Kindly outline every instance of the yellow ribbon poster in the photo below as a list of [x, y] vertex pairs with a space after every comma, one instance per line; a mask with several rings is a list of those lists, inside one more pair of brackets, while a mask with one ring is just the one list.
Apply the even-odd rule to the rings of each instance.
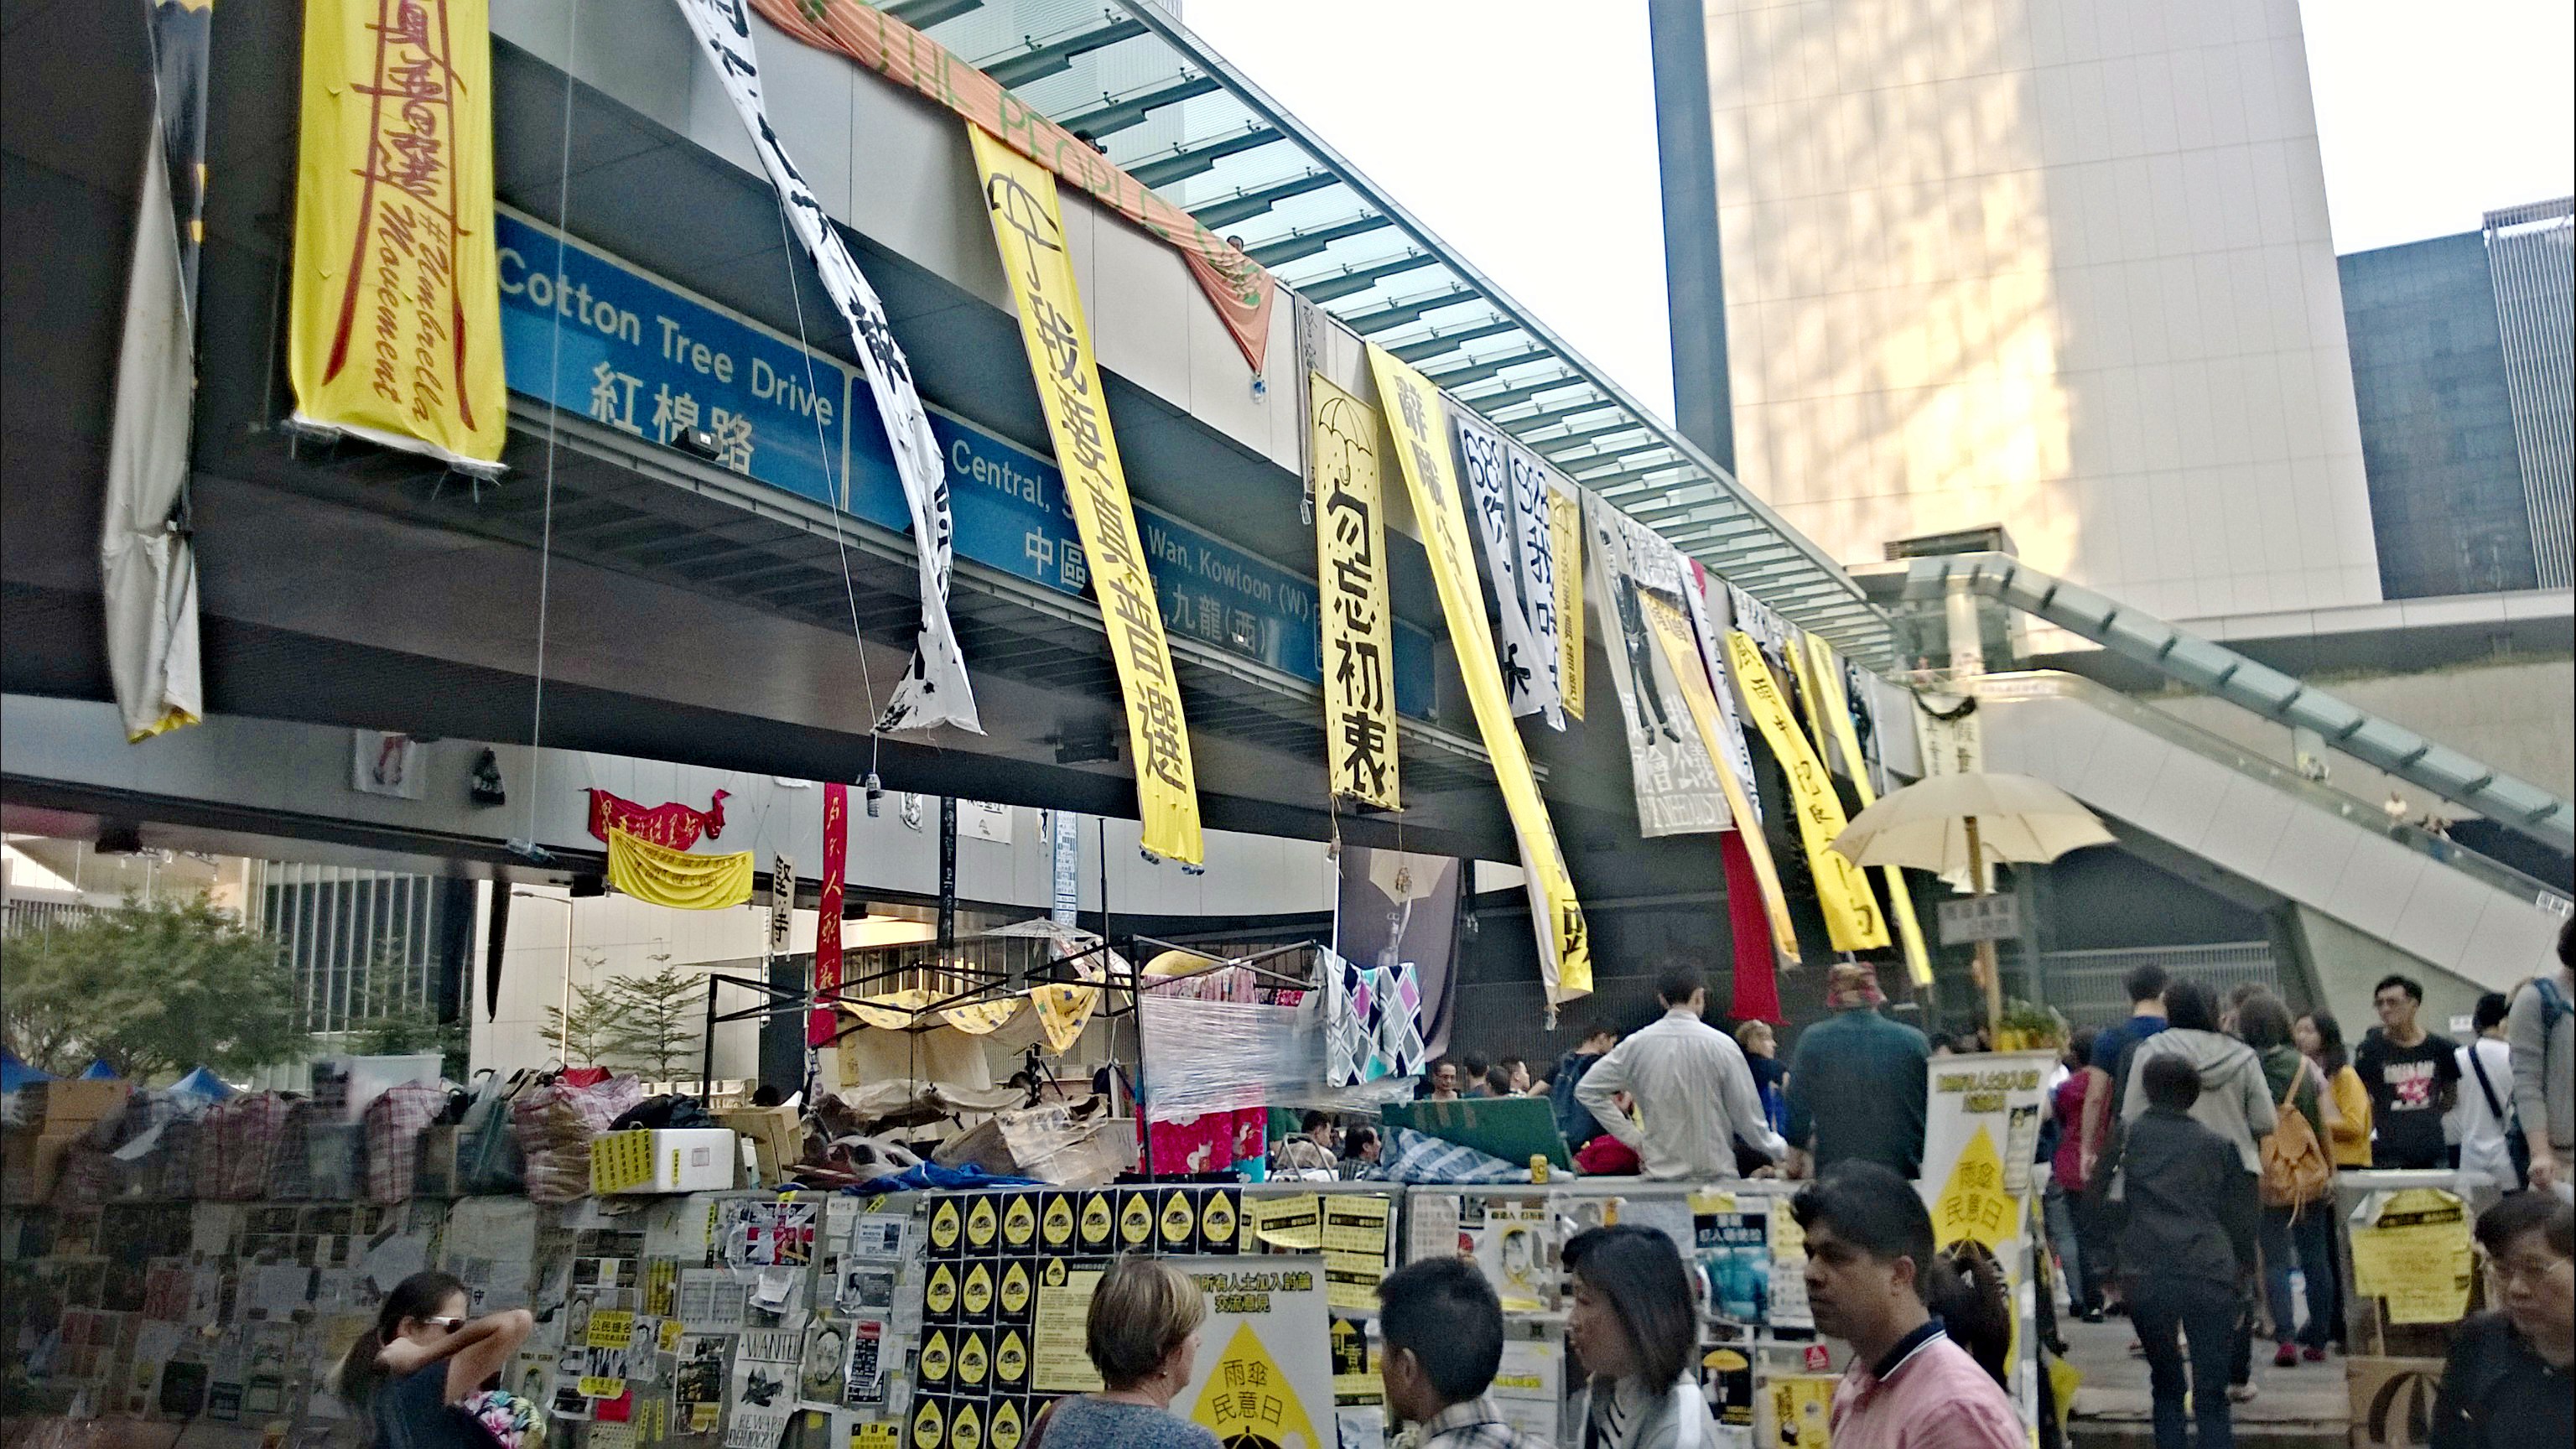
[[1310, 437], [1316, 483], [1314, 521], [1318, 549], [1326, 750], [1331, 793], [1382, 809], [1400, 809], [1397, 742], [1393, 699], [1391, 615], [1385, 547], [1379, 455], [1383, 431], [1376, 411], [1319, 374], [1311, 374]]
[[653, 904], [680, 909], [718, 909], [746, 904], [750, 897], [753, 875], [753, 853], [701, 855], [657, 845], [613, 828], [608, 837], [608, 878], [618, 891]]
[[1585, 622], [1582, 562], [1584, 533], [1580, 501], [1571, 489], [1550, 484], [1548, 492], [1550, 533], [1553, 558], [1552, 578], [1558, 622], [1561, 700], [1565, 714], [1579, 721], [1583, 718], [1585, 647]]
[[1890, 940], [1864, 872], [1830, 846], [1848, 822], [1822, 764], [1798, 728], [1787, 703], [1753, 639], [1740, 630], [1728, 630], [1728, 660], [1749, 709], [1789, 781], [1800, 835], [1811, 867], [1833, 950], [1849, 952], [1886, 947]]
[[[1693, 723], [1712, 760], [1725, 760], [1720, 705], [1690, 624], [1678, 608], [1650, 590], [1641, 587], [1634, 592], [1665, 659], [1680, 688]], [[1721, 763], [1715, 773], [1758, 883], [1775, 948], [1785, 962], [1795, 965], [1800, 959], [1799, 945], [1767, 839], [1736, 772]]]
[[1190, 742], [1156, 594], [1147, 568], [1064, 236], [1054, 175], [970, 125], [981, 188], [1046, 417], [1121, 685], [1128, 724], [1145, 850], [1196, 865], [1204, 856]]
[[[1841, 661], [1824, 638], [1806, 634], [1807, 694], [1835, 747], [1839, 749], [1863, 810], [1876, 802], [1870, 772], [1855, 729]], [[1933, 978], [1927, 947], [1900, 867], [1881, 867], [1887, 890], [1887, 906], [1903, 949], [1910, 980], [1918, 987], [1931, 985]]]
[[1512, 716], [1489, 627], [1468, 527], [1451, 467], [1441, 398], [1421, 373], [1373, 343], [1368, 354], [1457, 655], [1469, 699], [1519, 841], [1530, 892], [1543, 980], [1549, 1007], [1590, 993], [1592, 980], [1585, 923], [1557, 838]]
[[496, 473], [506, 426], [494, 235], [489, 26], [485, 0], [453, 0], [443, 7], [385, 7], [360, 0], [310, 0], [304, 7], [303, 75], [288, 360], [298, 423], [428, 455], [472, 472]]

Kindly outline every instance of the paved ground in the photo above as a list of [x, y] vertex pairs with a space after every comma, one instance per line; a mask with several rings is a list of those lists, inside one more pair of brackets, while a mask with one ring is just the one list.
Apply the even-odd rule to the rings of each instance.
[[[2097, 1326], [2065, 1319], [2061, 1326], [2072, 1352], [2070, 1360], [2085, 1376], [2074, 1407], [2073, 1437], [2078, 1447], [2107, 1446], [2149, 1442], [2150, 1399], [2146, 1361], [2126, 1351], [2134, 1337], [2125, 1319], [2114, 1317]], [[2303, 1449], [2307, 1446], [2343, 1446], [2349, 1442], [2348, 1409], [2342, 1358], [2331, 1356], [2323, 1363], [2274, 1369], [2269, 1343], [2258, 1343], [2254, 1372], [2256, 1399], [2234, 1407], [2237, 1435], [2272, 1449]]]

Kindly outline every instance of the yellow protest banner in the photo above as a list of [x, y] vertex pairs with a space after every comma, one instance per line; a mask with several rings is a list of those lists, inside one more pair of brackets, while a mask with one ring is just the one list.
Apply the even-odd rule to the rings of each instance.
[[1846, 952], [1885, 947], [1890, 941], [1864, 872], [1830, 847], [1848, 822], [1822, 764], [1799, 730], [1787, 703], [1752, 637], [1739, 630], [1727, 631], [1728, 662], [1749, 709], [1789, 780], [1795, 813], [1833, 949]]
[[1400, 809], [1392, 671], [1391, 614], [1386, 563], [1379, 454], [1384, 433], [1376, 411], [1319, 374], [1310, 374], [1310, 442], [1316, 479], [1314, 521], [1318, 552], [1326, 748], [1331, 793], [1382, 809]]
[[[1700, 739], [1712, 760], [1725, 761], [1720, 706], [1689, 621], [1680, 609], [1649, 589], [1639, 588], [1634, 593], [1671, 673], [1675, 676]], [[1774, 862], [1757, 816], [1735, 771], [1722, 765], [1714, 771], [1758, 882], [1776, 952], [1790, 965], [1800, 961], [1798, 942]]]
[[1548, 493], [1550, 530], [1553, 559], [1552, 577], [1559, 631], [1560, 681], [1564, 713], [1577, 720], [1583, 719], [1585, 648], [1585, 617], [1582, 564], [1584, 534], [1579, 497], [1570, 489], [1550, 484]]
[[653, 904], [682, 909], [719, 909], [742, 905], [750, 899], [754, 856], [748, 852], [720, 855], [699, 855], [654, 844], [619, 829], [609, 831], [607, 861], [609, 883], [622, 893]]
[[997, 247], [1016, 304], [1025, 350], [1029, 358], [1119, 677], [1130, 735], [1145, 850], [1195, 865], [1204, 857], [1190, 743], [1156, 593], [1147, 568], [1064, 236], [1054, 175], [970, 124], [969, 133]]
[[1451, 464], [1441, 397], [1422, 375], [1380, 346], [1369, 345], [1370, 363], [1452, 637], [1469, 699], [1517, 835], [1532, 900], [1533, 920], [1548, 1006], [1590, 993], [1592, 979], [1585, 922], [1556, 836], [1512, 716], [1487, 619], [1469, 530]]
[[[1806, 635], [1809, 674], [1808, 695], [1844, 761], [1862, 809], [1876, 802], [1869, 769], [1856, 732], [1840, 659], [1828, 642], [1816, 635]], [[1888, 912], [1895, 925], [1911, 982], [1918, 987], [1931, 985], [1933, 978], [1928, 952], [1910, 893], [1897, 866], [1882, 866]]]
[[310, 0], [304, 7], [303, 65], [288, 362], [298, 423], [432, 456], [470, 471], [496, 472], [506, 426], [494, 234], [489, 22], [485, 0], [456, 0], [443, 7], [386, 7], [363, 0]]

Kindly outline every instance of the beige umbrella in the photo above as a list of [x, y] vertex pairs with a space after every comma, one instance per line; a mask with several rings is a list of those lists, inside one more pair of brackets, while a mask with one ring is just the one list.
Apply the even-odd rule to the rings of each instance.
[[[2076, 849], [2116, 842], [2091, 811], [2054, 785], [2031, 777], [1998, 773], [1963, 773], [1933, 777], [1892, 793], [1858, 814], [1831, 847], [1857, 865], [1911, 867], [1950, 876], [1963, 870], [1979, 896], [1987, 894], [1985, 862], [2046, 863]], [[2000, 1036], [2001, 994], [1993, 941], [1977, 941], [1977, 970], [1985, 994], [1990, 1035]]]
[[2054, 785], [2032, 777], [1999, 773], [1969, 773], [1934, 777], [1896, 791], [1860, 812], [1833, 842], [1833, 849], [1860, 866], [1894, 865], [1948, 874], [1967, 871], [1971, 880], [1982, 876], [1982, 862], [2045, 863], [2077, 848], [2114, 843], [2114, 838], [2088, 809]]

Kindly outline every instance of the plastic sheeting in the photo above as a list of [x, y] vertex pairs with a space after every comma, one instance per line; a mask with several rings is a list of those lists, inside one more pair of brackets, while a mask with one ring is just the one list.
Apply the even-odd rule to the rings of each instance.
[[1304, 1102], [1325, 1095], [1326, 1039], [1320, 1028], [1321, 993], [1310, 993], [1299, 1007], [1191, 999], [1149, 989], [1139, 995], [1143, 1067], [1141, 1088], [1146, 1112], [1157, 1121], [1181, 1120], [1214, 1111]]

